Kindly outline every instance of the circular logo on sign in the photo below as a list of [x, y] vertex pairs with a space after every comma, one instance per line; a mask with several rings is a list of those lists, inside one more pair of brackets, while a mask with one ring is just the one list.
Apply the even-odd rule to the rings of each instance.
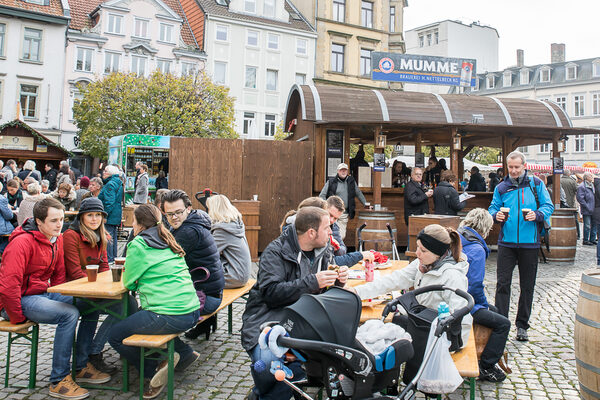
[[12, 139], [13, 143], [17, 144], [19, 142], [19, 138], [17, 137], [13, 137]]
[[394, 68], [394, 63], [391, 58], [385, 57], [387, 58], [382, 58], [379, 63], [379, 67], [380, 71], [387, 74], [393, 72]]

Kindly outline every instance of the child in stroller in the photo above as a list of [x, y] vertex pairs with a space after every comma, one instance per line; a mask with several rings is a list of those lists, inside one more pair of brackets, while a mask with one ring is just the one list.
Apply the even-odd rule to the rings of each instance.
[[[290, 348], [293, 356], [303, 363], [306, 373], [306, 380], [292, 382], [292, 376], [282, 363], [277, 361], [271, 364], [270, 372], [279, 380], [283, 380], [305, 399], [312, 399], [301, 388], [306, 387], [320, 387], [325, 389], [329, 398], [341, 400], [354, 399], [372, 399], [375, 393], [385, 390], [389, 393], [396, 393], [401, 365], [413, 356], [411, 341], [404, 339], [398, 340], [379, 354], [372, 354], [355, 338], [361, 313], [362, 303], [355, 293], [334, 287], [320, 295], [305, 294], [293, 305], [286, 307], [279, 326], [265, 329], [261, 341], [261, 346], [268, 347], [275, 356], [281, 356]], [[440, 285], [435, 285], [418, 289], [391, 301], [386, 307], [383, 313], [383, 319], [391, 312], [396, 311], [397, 305], [408, 307], [407, 311], [410, 316], [417, 295], [433, 291], [451, 290], [467, 300], [467, 306], [454, 312], [451, 316], [438, 324], [436, 334], [438, 338], [465, 315], [469, 313], [474, 301], [469, 294], [459, 289], [454, 290]], [[420, 375], [420, 370], [398, 397], [382, 397], [389, 399], [410, 399], [414, 396], [416, 384]], [[427, 363], [429, 355], [425, 355], [423, 366]]]

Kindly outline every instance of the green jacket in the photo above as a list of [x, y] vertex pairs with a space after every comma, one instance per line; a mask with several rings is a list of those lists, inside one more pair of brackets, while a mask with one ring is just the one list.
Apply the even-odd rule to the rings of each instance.
[[153, 227], [143, 231], [132, 240], [127, 246], [127, 254], [123, 278], [123, 284], [127, 289], [139, 292], [142, 309], [165, 315], [184, 315], [199, 309], [200, 305], [185, 259], [174, 253], [158, 235], [157, 227]]

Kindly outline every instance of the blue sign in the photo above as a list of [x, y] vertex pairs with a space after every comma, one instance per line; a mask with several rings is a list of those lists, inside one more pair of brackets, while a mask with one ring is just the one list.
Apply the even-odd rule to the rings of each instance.
[[383, 172], [385, 171], [385, 167], [376, 166], [372, 168], [375, 170], [373, 171], [378, 172]]
[[371, 76], [372, 80], [418, 83], [435, 84], [453, 86], [476, 87], [476, 60], [404, 54], [377, 52], [372, 52], [372, 67]]

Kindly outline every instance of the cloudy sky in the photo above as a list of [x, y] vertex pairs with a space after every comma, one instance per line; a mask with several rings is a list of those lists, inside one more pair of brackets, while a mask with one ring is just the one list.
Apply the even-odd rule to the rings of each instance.
[[506, 0], [502, 1], [482, 0], [408, 0], [408, 6], [404, 11], [404, 29], [408, 30], [434, 22], [448, 19], [461, 21], [468, 24], [474, 21], [496, 28], [499, 34], [499, 70], [516, 64], [516, 49], [521, 48], [525, 53], [525, 65], [532, 65], [550, 62], [550, 43], [566, 43], [566, 60], [600, 57], [600, 0], [572, 0], [567, 2], [556, 0]]

